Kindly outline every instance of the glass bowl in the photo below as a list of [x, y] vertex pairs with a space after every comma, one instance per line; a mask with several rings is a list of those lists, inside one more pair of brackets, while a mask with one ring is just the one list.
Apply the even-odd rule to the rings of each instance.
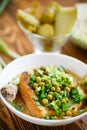
[[[78, 24], [79, 22], [78, 21], [80, 20], [77, 19], [75, 24], [71, 32], [67, 34], [58, 36], [48, 37], [39, 35], [31, 32], [24, 27], [19, 20], [17, 21], [18, 25], [20, 28], [25, 34], [32, 43], [34, 48], [34, 52], [33, 50], [34, 53], [47, 52], [56, 52], [60, 50], [60, 49], [72, 35], [77, 29], [78, 28]], [[28, 12], [32, 9], [27, 9], [23, 11]]]

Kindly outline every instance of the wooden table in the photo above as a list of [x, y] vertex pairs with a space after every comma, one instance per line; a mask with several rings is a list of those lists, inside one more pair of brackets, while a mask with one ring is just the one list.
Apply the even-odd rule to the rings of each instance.
[[[16, 22], [16, 12], [18, 8], [24, 9], [31, 6], [31, 2], [34, 0], [19, 0], [18, 2], [14, 4], [12, 3], [9, 4], [6, 9], [0, 16], [0, 36], [8, 45], [11, 49], [17, 52], [21, 55], [29, 54], [33, 52], [33, 48], [32, 44], [27, 38], [24, 34], [19, 28]], [[12, 112], [8, 110], [6, 106], [5, 106], [1, 100], [0, 101], [0, 130], [39, 130], [41, 129], [46, 130], [50, 129], [51, 130], [87, 130], [87, 116], [86, 116], [80, 120], [71, 124], [65, 126], [51, 127], [46, 127], [33, 124], [30, 123], [21, 119], [13, 114]], [[62, 53], [68, 55], [70, 55], [84, 62], [85, 63], [87, 63], [87, 51], [83, 50], [80, 48], [76, 46], [69, 40], [62, 48]], [[59, 3], [63, 5], [66, 5], [71, 6], [75, 4], [76, 3], [83, 2], [87, 2], [87, 0], [58, 0]], [[8, 63], [13, 60], [12, 58], [0, 52], [1, 57], [2, 56], [6, 63]], [[39, 1], [42, 7], [43, 7], [51, 0], [36, 0]]]

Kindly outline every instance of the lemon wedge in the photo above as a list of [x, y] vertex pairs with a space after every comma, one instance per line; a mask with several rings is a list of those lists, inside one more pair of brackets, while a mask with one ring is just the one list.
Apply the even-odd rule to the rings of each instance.
[[67, 34], [71, 32], [75, 24], [77, 17], [77, 9], [74, 5], [73, 7], [61, 7], [56, 16], [55, 23], [55, 36], [58, 36]]

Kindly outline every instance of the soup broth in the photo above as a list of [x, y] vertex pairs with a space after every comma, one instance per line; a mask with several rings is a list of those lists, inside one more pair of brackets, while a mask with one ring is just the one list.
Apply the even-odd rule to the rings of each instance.
[[[9, 83], [14, 84], [18, 87], [18, 91], [15, 98], [12, 102], [10, 102], [16, 109], [26, 114], [40, 118], [49, 119], [64, 119], [67, 117], [71, 117], [76, 116], [86, 111], [87, 109], [87, 99], [86, 88], [82, 83], [81, 85], [81, 80], [82, 80], [79, 76], [67, 69], [62, 66], [57, 67], [48, 65], [49, 66], [41, 66], [37, 68], [34, 68], [29, 71], [24, 72], [20, 74], [16, 77]], [[2, 93], [3, 95], [3, 90]], [[17, 81], [18, 79], [18, 83]]]

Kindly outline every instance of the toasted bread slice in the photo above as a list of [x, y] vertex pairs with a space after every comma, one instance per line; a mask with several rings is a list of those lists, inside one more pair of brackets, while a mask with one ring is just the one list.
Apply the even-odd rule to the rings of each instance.
[[39, 106], [37, 106], [35, 101], [34, 98], [35, 94], [34, 90], [30, 87], [28, 83], [29, 83], [29, 74], [28, 76], [27, 72], [23, 72], [20, 77], [20, 81], [19, 88], [22, 98], [23, 99], [25, 103], [28, 108], [30, 115], [37, 117], [43, 118], [44, 117], [47, 115], [54, 115], [55, 114], [54, 110], [50, 109], [48, 109], [45, 107], [41, 105]]

